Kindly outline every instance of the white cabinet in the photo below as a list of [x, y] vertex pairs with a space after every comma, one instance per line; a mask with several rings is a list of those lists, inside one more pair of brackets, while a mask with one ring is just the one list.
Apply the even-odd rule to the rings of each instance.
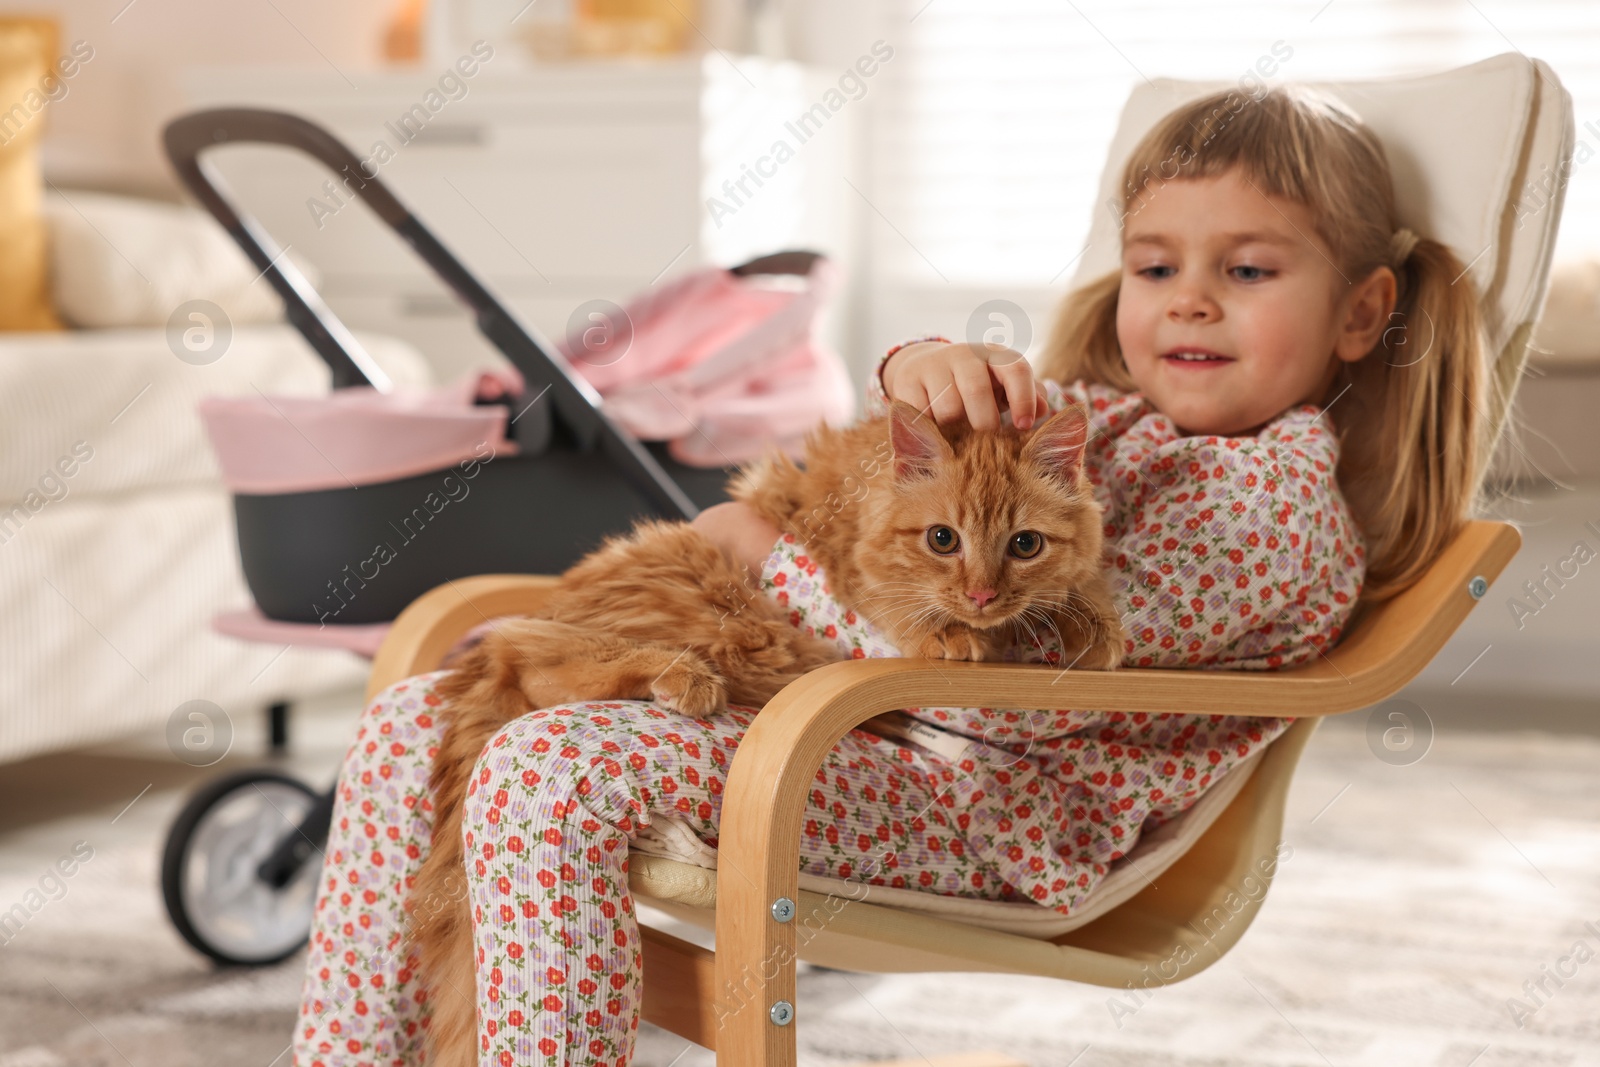
[[[337, 72], [245, 68], [188, 70], [181, 78], [184, 107], [256, 106], [294, 112], [321, 124], [376, 167], [379, 176], [443, 243], [526, 321], [550, 336], [562, 333], [574, 308], [597, 297], [620, 302], [664, 277], [706, 263], [730, 266], [757, 255], [795, 246], [824, 251], [850, 267], [853, 221], [862, 204], [845, 180], [856, 141], [856, 117], [847, 105], [818, 123], [813, 110], [837, 75], [785, 62], [713, 54], [651, 63], [606, 62], [519, 68], [497, 57], [458, 81], [456, 97], [438, 94], [437, 72], [348, 73], [358, 89]], [[243, 207], [295, 256], [315, 266], [322, 295], [348, 325], [395, 333], [422, 347], [442, 379], [495, 358], [461, 308], [404, 245], [337, 186], [322, 166], [289, 149], [229, 145], [207, 155]], [[745, 191], [732, 211], [707, 206], [712, 196], [731, 206], [723, 185], [742, 182]], [[792, 123], [810, 111], [815, 116], [802, 143]], [[780, 165], [771, 156], [780, 139], [793, 149]], [[755, 185], [752, 167], [769, 175]]]

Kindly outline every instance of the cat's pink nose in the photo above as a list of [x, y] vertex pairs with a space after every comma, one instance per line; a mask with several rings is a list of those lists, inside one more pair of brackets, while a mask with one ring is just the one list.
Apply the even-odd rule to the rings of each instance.
[[996, 594], [994, 589], [984, 588], [986, 589], [969, 590], [968, 595], [973, 601], [976, 607], [981, 608], [987, 603], [995, 598]]

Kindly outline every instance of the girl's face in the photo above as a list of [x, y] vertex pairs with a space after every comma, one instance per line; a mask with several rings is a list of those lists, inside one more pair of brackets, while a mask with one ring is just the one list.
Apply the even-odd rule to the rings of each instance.
[[1124, 359], [1137, 388], [1186, 435], [1248, 436], [1296, 404], [1321, 402], [1342, 360], [1354, 361], [1369, 353], [1387, 325], [1394, 301], [1394, 275], [1383, 266], [1364, 279], [1346, 281], [1332, 261], [1332, 253], [1317, 236], [1311, 210], [1298, 203], [1264, 194], [1236, 168], [1216, 177], [1170, 181], [1156, 189], [1125, 223], [1116, 330]]

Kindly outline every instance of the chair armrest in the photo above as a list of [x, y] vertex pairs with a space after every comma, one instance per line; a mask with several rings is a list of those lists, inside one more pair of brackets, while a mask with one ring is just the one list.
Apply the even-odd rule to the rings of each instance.
[[416, 599], [396, 619], [374, 659], [365, 694], [368, 702], [389, 686], [408, 677], [437, 669], [453, 646], [475, 626], [499, 616], [529, 614], [537, 610], [557, 582], [554, 576], [501, 574], [476, 576], [445, 582]]
[[[885, 710], [925, 705], [1092, 709], [1170, 713], [1317, 716], [1353, 710], [1384, 700], [1415, 677], [1451, 635], [1521, 545], [1517, 530], [1504, 523], [1469, 522], [1417, 583], [1390, 600], [1376, 605], [1336, 650], [1294, 670], [1269, 672], [1171, 670], [1063, 671], [1039, 666], [890, 659], [857, 660], [823, 666], [790, 683], [764, 707], [742, 739], [728, 774], [718, 834], [716, 989], [758, 993], [719, 1007], [718, 1051], [732, 1062], [782, 1062], [781, 1030], [770, 1022], [767, 1010], [779, 999], [795, 1003], [794, 968], [779, 965], [795, 958], [795, 923], [778, 923], [769, 911], [777, 898], [797, 898], [800, 830], [806, 795], [827, 753], [847, 731]], [[760, 974], [749, 974], [749, 961], [762, 961]]]
[[[1272, 673], [1182, 670], [1058, 671], [1047, 667], [882, 659], [831, 665], [789, 686], [784, 693], [806, 691], [809, 699], [867, 700], [873, 709], [841, 727], [829, 744], [847, 729], [882, 711], [923, 704], [1041, 708], [1070, 707], [1178, 713], [1312, 716], [1338, 713], [1377, 703], [1408, 683], [1444, 644], [1476, 602], [1470, 584], [1478, 576], [1491, 583], [1520, 546], [1520, 535], [1506, 523], [1470, 521], [1417, 583], [1392, 600], [1373, 606], [1359, 626], [1332, 652], [1300, 668]], [[558, 579], [540, 575], [483, 575], [446, 582], [418, 598], [396, 620], [373, 663], [367, 697], [406, 677], [436, 669], [450, 649], [470, 628], [497, 616], [530, 614], [538, 609]], [[827, 684], [826, 692], [808, 687]]]
[[[1469, 522], [1418, 582], [1397, 597], [1377, 605], [1336, 650], [1296, 669], [1271, 673], [1161, 670], [1061, 671], [1041, 666], [876, 659], [829, 664], [794, 681], [769, 702], [748, 730], [730, 767], [719, 828], [716, 989], [760, 992], [754, 1004], [738, 997], [739, 1008], [719, 1007], [718, 1050], [736, 1062], [780, 1062], [786, 1046], [766, 1010], [777, 1000], [794, 1001], [795, 923], [778, 923], [769, 911], [775, 899], [797, 897], [799, 837], [806, 793], [827, 752], [850, 729], [882, 711], [920, 705], [1100, 708], [1129, 711], [1312, 716], [1352, 710], [1381, 701], [1411, 680], [1442, 646], [1517, 550], [1521, 536], [1504, 523]], [[464, 633], [495, 616], [535, 612], [557, 580], [547, 576], [489, 575], [449, 582], [418, 598], [397, 620], [373, 664], [368, 698], [398, 680], [435, 668]], [[761, 961], [759, 974], [742, 973], [752, 960]]]

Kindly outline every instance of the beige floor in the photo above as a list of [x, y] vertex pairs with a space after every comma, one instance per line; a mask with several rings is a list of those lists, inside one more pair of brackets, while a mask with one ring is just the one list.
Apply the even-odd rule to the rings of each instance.
[[[1362, 713], [1326, 726], [1312, 745], [1292, 795], [1286, 837], [1294, 848], [1253, 931], [1226, 961], [1191, 981], [1142, 1000], [1049, 981], [986, 976], [870, 977], [811, 970], [801, 979], [802, 1064], [833, 1065], [867, 1059], [909, 1060], [981, 1047], [1004, 1051], [1029, 1064], [1085, 1067], [1232, 1064], [1467, 1067], [1600, 1064], [1600, 937], [1583, 927], [1600, 919], [1600, 740], [1583, 736], [1477, 731], [1456, 725], [1446, 695], [1415, 692], [1414, 703], [1430, 709], [1436, 732], [1426, 757], [1405, 768], [1385, 764], [1369, 748]], [[298, 984], [297, 962], [258, 972], [216, 973], [184, 946], [164, 920], [156, 885], [156, 859], [165, 825], [188, 787], [218, 770], [192, 772], [155, 752], [58, 756], [0, 770], [0, 907], [16, 902], [76, 840], [90, 841], [95, 855], [0, 953], [0, 1067], [174, 1067], [226, 1063], [284, 1067]], [[334, 706], [302, 717], [295, 767], [321, 779], [337, 760], [351, 711]], [[1597, 953], [1518, 1026], [1507, 1005], [1581, 941]], [[640, 1038], [640, 1067], [692, 1067], [712, 1060], [671, 1035], [647, 1029]], [[243, 765], [256, 739], [241, 733], [229, 765]]]

